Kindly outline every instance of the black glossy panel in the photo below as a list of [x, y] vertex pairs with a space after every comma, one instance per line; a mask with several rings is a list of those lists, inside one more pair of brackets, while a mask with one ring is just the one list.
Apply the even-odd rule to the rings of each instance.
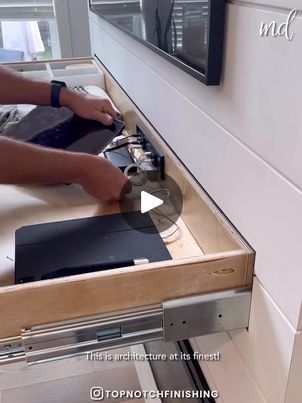
[[162, 0], [90, 0], [90, 6], [92, 11], [106, 19], [167, 58], [189, 73], [207, 84], [218, 84], [220, 79], [224, 24], [224, 18], [225, 0], [202, 0], [198, 1]]

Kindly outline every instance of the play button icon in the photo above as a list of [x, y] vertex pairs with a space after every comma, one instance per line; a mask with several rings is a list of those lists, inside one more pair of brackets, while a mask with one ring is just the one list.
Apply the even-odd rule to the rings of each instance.
[[141, 194], [141, 213], [145, 213], [154, 209], [158, 207], [164, 203], [165, 202], [161, 199], [157, 197], [156, 197], [149, 193], [145, 191], [142, 191]]
[[[128, 225], [134, 227], [133, 222], [129, 216], [129, 212], [135, 211], [141, 213], [141, 222], [145, 224], [147, 215], [150, 216], [155, 225], [153, 229], [143, 225], [139, 228], [137, 226], [137, 222], [135, 228], [144, 233], [154, 233], [159, 232], [165, 237], [172, 233], [177, 233], [179, 227], [177, 223], [181, 214], [183, 205], [183, 197], [182, 192], [175, 180], [170, 176], [166, 174], [164, 180], [158, 172], [138, 172], [129, 173], [129, 182], [125, 186], [125, 191], [121, 193], [126, 196], [120, 198], [120, 211]], [[129, 193], [129, 187], [131, 190]]]

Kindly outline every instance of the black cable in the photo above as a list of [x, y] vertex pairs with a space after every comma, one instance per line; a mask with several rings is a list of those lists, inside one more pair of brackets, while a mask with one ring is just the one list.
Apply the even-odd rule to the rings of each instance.
[[157, 33], [158, 47], [163, 50], [162, 39], [162, 35], [161, 22], [159, 14], [158, 7], [155, 12], [156, 30]]
[[136, 142], [129, 143], [123, 144], [113, 147], [106, 149], [105, 152], [108, 152], [116, 150], [121, 148], [126, 147], [130, 145], [140, 145], [140, 143], [136, 141]]
[[173, 16], [175, 0], [173, 0], [170, 7], [170, 10], [166, 25], [165, 29], [164, 38], [164, 51], [168, 52], [169, 54], [168, 41], [168, 34], [171, 27], [172, 20]]

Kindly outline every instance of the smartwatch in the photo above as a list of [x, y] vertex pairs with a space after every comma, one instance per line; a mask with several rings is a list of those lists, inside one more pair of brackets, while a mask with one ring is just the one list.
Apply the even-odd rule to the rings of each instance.
[[61, 81], [53, 80], [51, 82], [52, 86], [51, 91], [51, 106], [56, 108], [60, 108], [61, 107], [60, 100], [60, 93], [62, 88], [66, 87], [66, 83]]

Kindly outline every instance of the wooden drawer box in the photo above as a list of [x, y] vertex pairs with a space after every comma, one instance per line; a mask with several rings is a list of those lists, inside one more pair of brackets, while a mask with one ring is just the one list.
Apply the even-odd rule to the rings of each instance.
[[[1, 323], [0, 332], [0, 340], [20, 335], [22, 329], [30, 329], [34, 326], [79, 318], [160, 304], [173, 299], [251, 286], [253, 278], [254, 252], [221, 212], [198, 183], [194, 179], [159, 135], [106, 70], [99, 62], [91, 59], [78, 59], [77, 63], [91, 63], [105, 73], [105, 88], [121, 112], [126, 122], [126, 133], [134, 134], [137, 122], [142, 124], [166, 158], [166, 171], [178, 184], [182, 191], [184, 203], [182, 212], [178, 223], [181, 228], [181, 234], [165, 241], [173, 260], [117, 269], [101, 272], [19, 285], [13, 285], [14, 265], [15, 231], [22, 226], [38, 223], [56, 221], [114, 213], [120, 211], [117, 203], [103, 204], [89, 197], [78, 186], [30, 187], [0, 186], [1, 201], [0, 208], [0, 298]], [[87, 73], [97, 76], [94, 70]], [[59, 68], [65, 67], [62, 61]]]

